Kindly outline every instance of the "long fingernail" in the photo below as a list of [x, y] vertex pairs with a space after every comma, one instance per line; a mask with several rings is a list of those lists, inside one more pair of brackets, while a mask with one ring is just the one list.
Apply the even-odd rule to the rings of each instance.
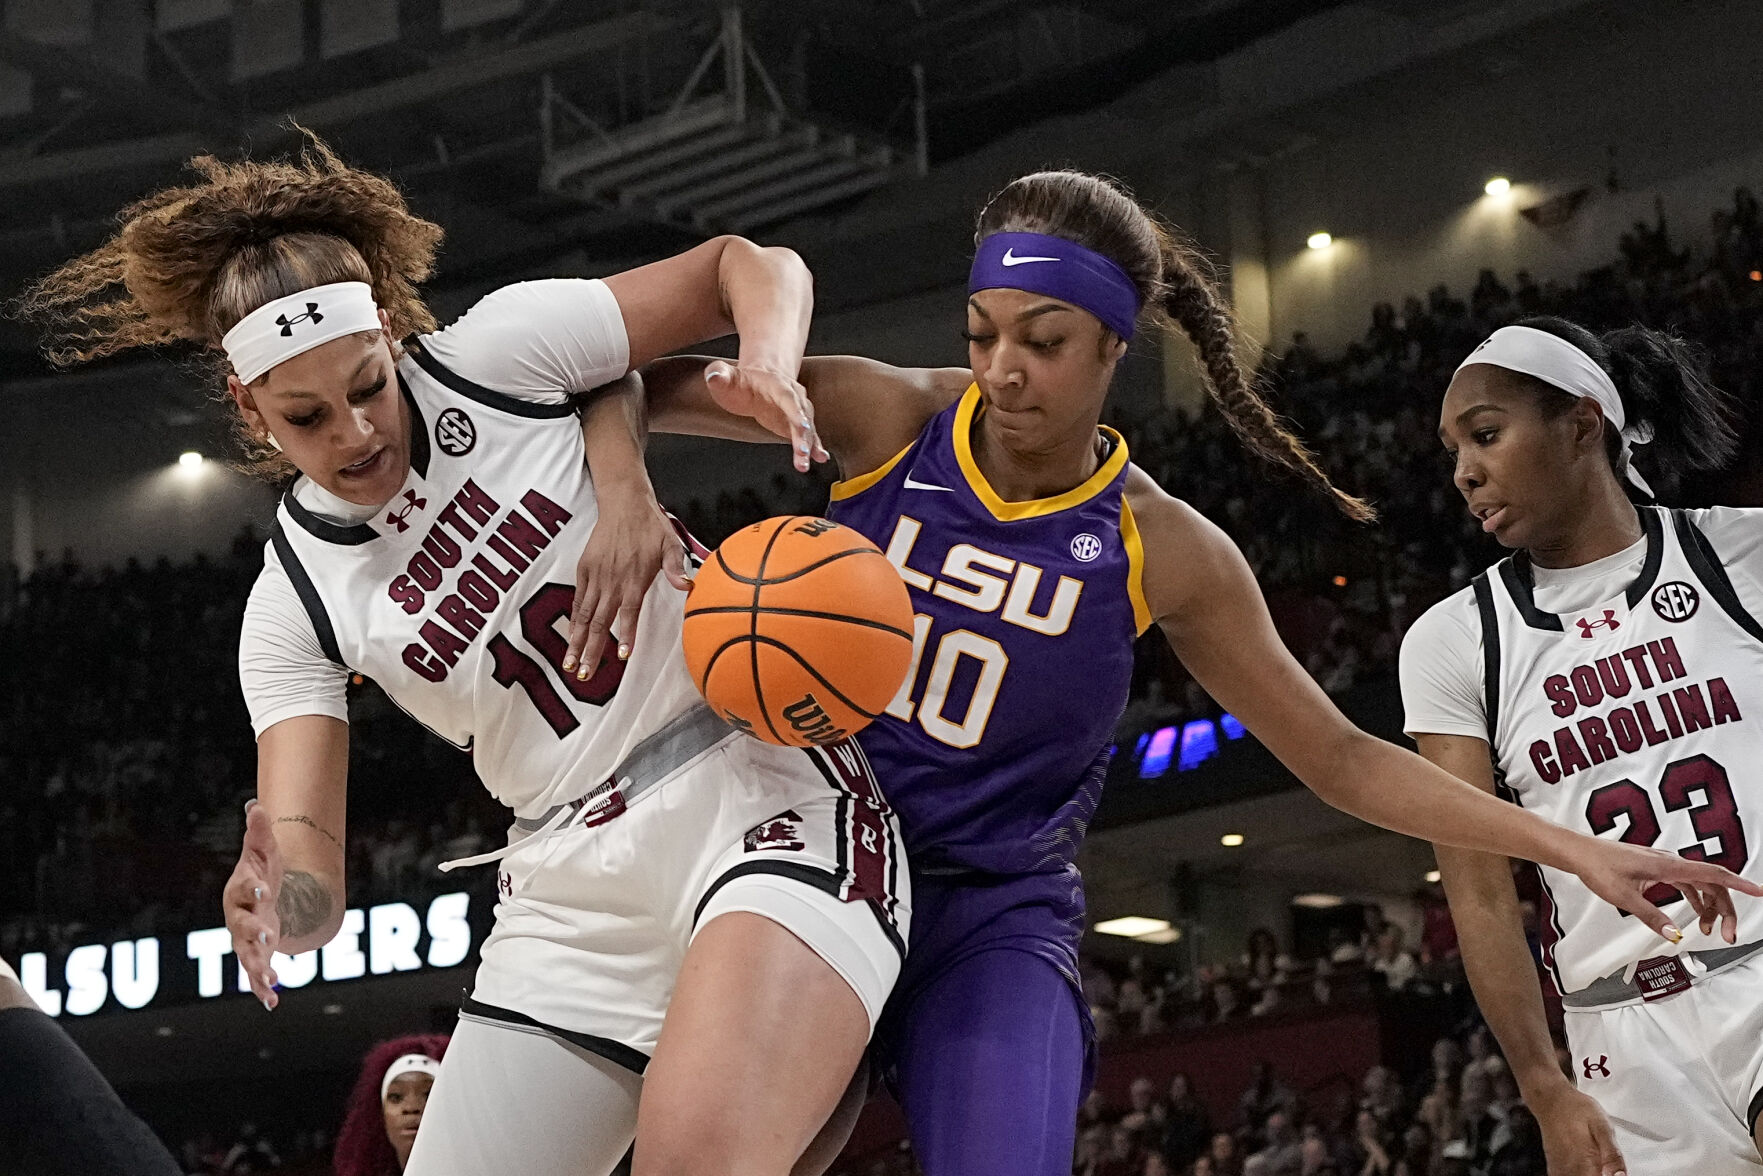
[[1683, 934], [1675, 925], [1667, 924], [1663, 929], [1664, 936], [1671, 942], [1675, 944], [1681, 942]]
[[257, 938], [259, 943], [263, 945], [268, 945], [267, 931], [259, 931]]
[[273, 1011], [273, 1004], [269, 998], [264, 998], [261, 1002], [266, 1011]]
[[562, 667], [565, 672], [571, 672], [575, 670], [577, 663], [577, 658], [572, 654], [567, 654], [562, 663]]
[[254, 797], [250, 797], [244, 804], [244, 812], [249, 813], [253, 807], [259, 803], [258, 798]]
[[261, 886], [254, 886], [253, 891], [253, 895], [254, 901], [261, 901], [263, 894], [263, 890]]
[[622, 661], [628, 660], [631, 654], [631, 647], [629, 643], [621, 643], [617, 649], [617, 658]]

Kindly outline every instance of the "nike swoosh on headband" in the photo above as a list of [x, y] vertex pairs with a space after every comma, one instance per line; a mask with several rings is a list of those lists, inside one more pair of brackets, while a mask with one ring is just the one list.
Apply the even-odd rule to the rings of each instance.
[[909, 489], [953, 492], [953, 487], [925, 483], [915, 480], [909, 473], [903, 481], [903, 487]]
[[1013, 255], [1013, 249], [1007, 249], [1004, 255], [1000, 260], [1001, 264], [1007, 267], [1036, 262], [1056, 262], [1062, 259], [1058, 257], [1048, 256], [1026, 256], [1018, 257]]

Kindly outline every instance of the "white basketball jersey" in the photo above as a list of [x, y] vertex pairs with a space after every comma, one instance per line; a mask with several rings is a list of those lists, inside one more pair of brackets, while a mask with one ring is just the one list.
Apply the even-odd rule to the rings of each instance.
[[[1482, 623], [1485, 702], [1497, 779], [1510, 799], [1565, 827], [1716, 862], [1752, 880], [1763, 880], [1755, 848], [1763, 838], [1763, 627], [1745, 609], [1706, 537], [1683, 512], [1641, 507], [1647, 554], [1639, 574], [1624, 592], [1580, 613], [1559, 616], [1536, 607], [1529, 566], [1520, 554], [1477, 576], [1473, 588]], [[1645, 925], [1599, 899], [1574, 877], [1542, 868], [1546, 899], [1539, 918], [1545, 960], [1562, 992], [1571, 992], [1646, 958], [1674, 952]], [[1649, 894], [1689, 933], [1683, 948], [1725, 946], [1696, 932], [1693, 912], [1673, 888]], [[1758, 935], [1763, 903], [1734, 893], [1743, 937]]]
[[[412, 416], [411, 468], [402, 493], [367, 522], [344, 527], [313, 514], [288, 493], [281, 502], [266, 559], [279, 563], [299, 594], [327, 657], [376, 681], [397, 704], [441, 737], [472, 752], [476, 770], [492, 793], [522, 816], [535, 816], [604, 782], [635, 744], [699, 701], [680, 651], [683, 595], [659, 576], [648, 592], [637, 633], [611, 637], [605, 663], [587, 683], [561, 671], [578, 561], [597, 514], [578, 418], [571, 404], [531, 402], [479, 386], [447, 369], [416, 344], [398, 366], [400, 386]], [[628, 663], [610, 656], [620, 639], [633, 646]]]

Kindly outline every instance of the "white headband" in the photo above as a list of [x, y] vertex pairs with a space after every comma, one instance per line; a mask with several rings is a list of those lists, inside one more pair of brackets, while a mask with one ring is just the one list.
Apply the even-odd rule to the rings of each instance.
[[1581, 349], [1551, 333], [1524, 326], [1506, 326], [1495, 331], [1460, 364], [1457, 371], [1473, 364], [1488, 364], [1531, 376], [1575, 396], [1595, 400], [1609, 424], [1621, 433], [1620, 449], [1629, 481], [1651, 496], [1652, 491], [1633, 464], [1631, 444], [1645, 444], [1654, 435], [1650, 423], [1639, 422], [1629, 427], [1621, 397], [1609, 375]]
[[368, 283], [351, 281], [317, 286], [268, 302], [241, 320], [223, 336], [222, 345], [239, 380], [248, 385], [279, 363], [347, 334], [380, 330], [379, 311]]
[[383, 1103], [392, 1082], [399, 1076], [412, 1073], [426, 1073], [432, 1076], [438, 1076], [441, 1064], [436, 1060], [423, 1054], [408, 1054], [400, 1056], [388, 1069], [381, 1083], [380, 1096]]

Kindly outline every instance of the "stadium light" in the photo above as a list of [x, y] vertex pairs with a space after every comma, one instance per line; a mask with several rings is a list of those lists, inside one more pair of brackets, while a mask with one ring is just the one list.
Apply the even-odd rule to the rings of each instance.
[[1503, 197], [1509, 194], [1512, 186], [1511, 182], [1507, 177], [1497, 176], [1488, 180], [1484, 186], [1484, 193], [1490, 197]]
[[1171, 924], [1166, 920], [1137, 916], [1125, 916], [1098, 922], [1093, 929], [1099, 933], [1132, 938], [1142, 938], [1146, 936], [1166, 932], [1172, 929]]
[[186, 471], [192, 471], [200, 468], [205, 462], [204, 456], [196, 451], [185, 451], [178, 457], [178, 465]]
[[1140, 942], [1159, 945], [1171, 944], [1179, 941], [1183, 935], [1180, 928], [1171, 926], [1164, 929], [1150, 932], [1133, 938]]
[[1308, 893], [1294, 896], [1291, 901], [1291, 905], [1311, 909], [1321, 910], [1338, 908], [1344, 904], [1344, 899], [1338, 895], [1322, 893]]
[[1240, 847], [1244, 844], [1245, 838], [1243, 834], [1239, 833], [1227, 833], [1220, 837], [1220, 844], [1225, 847], [1230, 848]]
[[1310, 235], [1307, 240], [1307, 245], [1309, 249], [1316, 251], [1326, 250], [1332, 245], [1334, 240], [1331, 234], [1325, 231], [1319, 231]]

